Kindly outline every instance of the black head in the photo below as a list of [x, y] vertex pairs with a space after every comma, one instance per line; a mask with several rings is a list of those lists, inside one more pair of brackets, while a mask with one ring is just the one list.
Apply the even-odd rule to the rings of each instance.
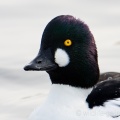
[[41, 47], [37, 57], [28, 65], [23, 69], [28, 70], [46, 70], [49, 75], [53, 84], [66, 84], [74, 86], [86, 88], [91, 87], [97, 83], [99, 76], [99, 70], [97, 58], [97, 52], [95, 43], [94, 38], [91, 32], [86, 24], [80, 20], [73, 17], [74, 16], [66, 15], [62, 15], [55, 18], [49, 22], [44, 31], [43, 34], [41, 42]]

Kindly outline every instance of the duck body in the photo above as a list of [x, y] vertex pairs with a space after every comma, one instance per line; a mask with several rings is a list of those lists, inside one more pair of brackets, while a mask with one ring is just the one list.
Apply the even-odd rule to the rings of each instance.
[[[63, 85], [53, 84], [51, 88], [50, 92], [47, 99], [42, 106], [38, 108], [38, 109], [34, 111], [30, 117], [30, 120], [46, 120], [50, 119], [55, 120], [62, 120], [60, 119], [67, 120], [78, 120], [81, 108], [80, 110], [81, 106], [83, 110], [85, 108], [87, 108], [87, 104], [85, 104], [85, 106], [83, 104], [87, 94], [89, 94], [90, 91], [88, 89], [87, 91], [83, 89], [77, 89], [68, 85]], [[80, 92], [85, 94], [82, 94], [80, 97]], [[84, 106], [84, 108], [82, 107]]]
[[99, 78], [99, 83], [100, 81], [109, 80], [113, 80], [111, 79], [116, 80], [120, 80], [120, 73], [118, 72], [104, 72], [103, 74], [102, 72]]
[[93, 109], [89, 109], [88, 103], [86, 102], [86, 98], [90, 93], [92, 89], [93, 88], [86, 89], [88, 90], [79, 88], [72, 87], [68, 85], [61, 85], [55, 84], [53, 85], [52, 86], [50, 92], [47, 99], [46, 100], [42, 105], [33, 111], [34, 112], [30, 115], [29, 120], [65, 120], [81, 120], [79, 119], [86, 120], [91, 120], [96, 119], [100, 120], [102, 119], [109, 120], [113, 120], [107, 112], [104, 107], [94, 107]]
[[120, 119], [120, 89], [119, 91], [120, 86], [120, 82], [116, 80], [109, 80], [99, 81], [99, 72], [98, 59], [97, 50], [94, 38], [88, 26], [83, 22], [79, 19], [74, 18], [73, 16], [67, 15], [58, 16], [49, 22], [44, 31], [42, 37], [40, 50], [36, 58], [32, 61], [26, 66], [24, 68], [26, 71], [31, 70], [41, 71], [42, 70], [46, 71], [49, 75], [52, 83], [51, 89], [47, 99], [42, 106], [33, 112], [30, 116], [29, 120], [95, 120], [95, 119], [99, 120], [103, 119], [108, 120], [116, 120]]

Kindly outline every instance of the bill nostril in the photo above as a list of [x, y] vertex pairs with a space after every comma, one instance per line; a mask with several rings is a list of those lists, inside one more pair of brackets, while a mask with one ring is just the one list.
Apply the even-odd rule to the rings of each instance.
[[40, 61], [37, 61], [37, 64], [39, 64], [43, 61], [38, 60]]

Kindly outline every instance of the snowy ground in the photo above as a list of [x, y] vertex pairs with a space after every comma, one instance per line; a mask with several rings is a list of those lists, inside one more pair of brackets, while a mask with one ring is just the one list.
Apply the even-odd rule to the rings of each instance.
[[42, 103], [46, 97], [49, 91], [51, 83], [50, 84], [49, 76], [44, 72], [25, 72], [23, 69], [24, 65], [25, 65], [29, 62], [36, 56], [39, 49], [41, 36], [45, 26], [50, 20], [58, 15], [65, 14], [70, 14], [80, 18], [88, 24], [91, 30], [94, 35], [98, 49], [99, 60], [99, 64], [101, 72], [110, 71], [116, 71], [120, 72], [120, 11], [120, 0], [108, 0], [104, 1], [104, 0], [99, 1], [93, 0], [90, 1], [86, 0], [62, 0], [58, 1], [40, 0], [5, 0], [0, 2], [0, 120], [27, 120], [28, 116], [34, 108]]

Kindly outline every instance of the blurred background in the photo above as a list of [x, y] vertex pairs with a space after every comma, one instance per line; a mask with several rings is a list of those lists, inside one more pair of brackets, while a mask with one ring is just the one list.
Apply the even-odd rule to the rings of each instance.
[[47, 95], [49, 91], [51, 83], [50, 84], [49, 76], [44, 72], [24, 72], [23, 67], [33, 59], [37, 54], [39, 50], [41, 37], [44, 29], [48, 22], [53, 18], [59, 15], [64, 15], [69, 14], [81, 19], [89, 26], [95, 38], [97, 46], [98, 51], [98, 55], [99, 65], [101, 73], [108, 71], [120, 72], [120, 0], [62, 0], [58, 1], [52, 0], [53, 1], [45, 0], [1, 0], [0, 3], [0, 120], [26, 120], [30, 113], [38, 106], [43, 102]]

